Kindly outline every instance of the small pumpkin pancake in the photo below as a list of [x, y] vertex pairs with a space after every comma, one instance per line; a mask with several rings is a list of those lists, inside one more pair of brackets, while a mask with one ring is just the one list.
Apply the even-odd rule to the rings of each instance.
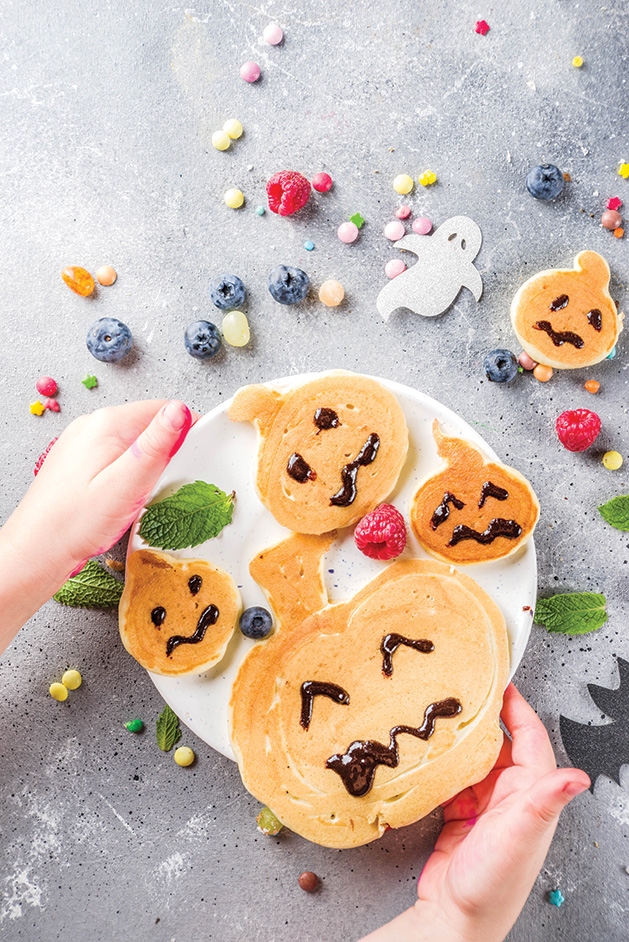
[[119, 628], [122, 641], [127, 651], [147, 670], [163, 675], [179, 675], [206, 670], [222, 658], [235, 627], [241, 610], [240, 594], [231, 577], [224, 571], [206, 561], [197, 559], [177, 559], [156, 551], [140, 550], [129, 555], [126, 566], [126, 581], [119, 608]]
[[256, 488], [261, 501], [280, 524], [298, 533], [320, 534], [351, 525], [384, 500], [394, 488], [407, 455], [408, 432], [403, 412], [394, 395], [370, 377], [341, 371], [320, 374], [315, 379], [285, 393], [260, 385], [244, 387], [237, 392], [229, 409], [229, 417], [235, 421], [252, 421], [260, 435], [256, 477]]
[[435, 419], [432, 428], [439, 454], [445, 461], [445, 466], [422, 482], [412, 498], [410, 516], [412, 530], [423, 548], [437, 558], [457, 564], [479, 563], [507, 557], [516, 551], [531, 535], [539, 517], [539, 504], [532, 488], [523, 475], [514, 469], [488, 460], [478, 448], [463, 439], [444, 435]]
[[[416, 821], [466, 787], [483, 779], [493, 766], [502, 745], [499, 714], [509, 666], [507, 631], [501, 611], [473, 580], [445, 564], [430, 560], [397, 560], [349, 601], [326, 606], [299, 621], [290, 621], [296, 610], [293, 597], [282, 595], [283, 576], [279, 575], [272, 555], [257, 564], [257, 577], [269, 597], [286, 606], [277, 612], [279, 629], [249, 652], [234, 682], [230, 704], [231, 740], [245, 786], [259, 800], [268, 805], [284, 824], [309, 840], [330, 847], [354, 847], [379, 838], [388, 827], [401, 827]], [[294, 552], [303, 536], [291, 537]]]
[[591, 366], [605, 359], [615, 346], [622, 327], [622, 320], [609, 293], [610, 270], [606, 260], [595, 251], [582, 251], [575, 257], [573, 269], [554, 269], [542, 271], [525, 282], [516, 293], [511, 305], [511, 320], [518, 339], [525, 351], [537, 362], [559, 369], [570, 369]]

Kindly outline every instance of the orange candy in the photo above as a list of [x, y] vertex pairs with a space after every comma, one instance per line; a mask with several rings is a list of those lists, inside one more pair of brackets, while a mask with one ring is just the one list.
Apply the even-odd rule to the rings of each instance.
[[585, 382], [584, 387], [590, 394], [595, 394], [599, 391], [600, 387], [600, 382], [593, 380], [589, 380]]
[[94, 279], [90, 273], [84, 268], [77, 266], [68, 266], [62, 270], [61, 277], [69, 288], [76, 293], [82, 296], [88, 296], [93, 293], [95, 285]]
[[541, 382], [546, 382], [550, 380], [553, 374], [553, 369], [550, 367], [543, 364], [539, 364], [533, 369], [533, 374], [536, 379]]
[[614, 229], [613, 234], [615, 237], [619, 239], [623, 237], [624, 233], [624, 229], [621, 227], [617, 227], [619, 228]]

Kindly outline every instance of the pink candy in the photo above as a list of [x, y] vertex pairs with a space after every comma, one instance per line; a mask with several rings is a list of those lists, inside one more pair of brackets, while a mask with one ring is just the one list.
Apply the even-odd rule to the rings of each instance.
[[312, 187], [318, 192], [327, 192], [333, 187], [333, 181], [330, 175], [324, 172], [319, 172], [314, 175], [311, 182]]
[[384, 234], [386, 238], [392, 241], [396, 241], [402, 238], [405, 234], [406, 230], [402, 222], [398, 220], [391, 220], [384, 228]]
[[415, 233], [423, 235], [428, 235], [432, 230], [433, 226], [431, 220], [426, 217], [417, 217], [412, 224], [412, 228]]
[[400, 259], [392, 259], [385, 264], [385, 273], [388, 278], [392, 279], [396, 277], [406, 270], [406, 264]]
[[56, 399], [49, 398], [45, 398], [43, 402], [44, 408], [54, 412], [60, 412], [60, 406]]
[[357, 239], [359, 232], [358, 228], [353, 222], [344, 222], [339, 227], [337, 231], [338, 238], [343, 242], [347, 244], [352, 243]]
[[41, 376], [36, 383], [36, 388], [39, 393], [44, 396], [54, 396], [57, 391], [57, 383], [51, 376]]
[[529, 371], [534, 370], [537, 365], [537, 362], [533, 360], [527, 352], [524, 351], [520, 353], [518, 358], [518, 362], [523, 369]]
[[266, 42], [271, 45], [277, 45], [282, 42], [284, 34], [280, 26], [272, 23], [266, 26], [263, 31], [263, 37]]
[[402, 205], [397, 209], [395, 214], [398, 219], [407, 219], [411, 214], [411, 208], [407, 205]]
[[240, 75], [243, 80], [249, 83], [254, 83], [259, 79], [261, 72], [259, 65], [252, 61], [244, 63], [240, 68]]

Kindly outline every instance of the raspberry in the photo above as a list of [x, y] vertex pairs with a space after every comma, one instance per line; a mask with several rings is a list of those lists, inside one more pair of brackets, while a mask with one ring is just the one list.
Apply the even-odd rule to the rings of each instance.
[[364, 517], [357, 525], [354, 532], [354, 539], [357, 546], [366, 556], [377, 559], [386, 560], [399, 556], [405, 548], [406, 542], [406, 530], [404, 518], [397, 508], [390, 504], [382, 504]]
[[38, 474], [48, 454], [57, 440], [57, 437], [56, 437], [50, 441], [43, 452], [39, 456], [34, 467], [34, 471], [33, 472], [35, 476]]
[[601, 429], [601, 421], [598, 415], [590, 410], [581, 408], [574, 410], [568, 410], [559, 415], [556, 421], [556, 431], [560, 441], [567, 450], [575, 452], [584, 451], [594, 443]]
[[311, 188], [310, 182], [301, 174], [295, 171], [286, 170], [275, 173], [269, 180], [266, 185], [269, 207], [272, 212], [284, 216], [293, 214], [303, 207], [309, 200]]

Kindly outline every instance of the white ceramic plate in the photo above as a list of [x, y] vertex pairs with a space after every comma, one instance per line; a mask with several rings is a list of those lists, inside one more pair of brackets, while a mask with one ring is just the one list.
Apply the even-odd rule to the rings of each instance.
[[[231, 400], [213, 409], [194, 426], [179, 453], [173, 458], [152, 494], [164, 498], [186, 483], [199, 479], [215, 484], [226, 492], [237, 491], [233, 520], [218, 537], [191, 549], [173, 552], [174, 557], [205, 558], [229, 572], [240, 589], [244, 607], [267, 604], [264, 594], [248, 573], [249, 562], [260, 550], [281, 540], [289, 532], [275, 521], [257, 498], [253, 481], [258, 434], [249, 422], [231, 422], [227, 413]], [[240, 663], [254, 642], [246, 639], [237, 628], [222, 661], [204, 674], [173, 677], [149, 674], [161, 694], [184, 723], [200, 738], [227, 757], [234, 758], [229, 740], [227, 717], [231, 687]], [[430, 429], [436, 417], [446, 433], [462, 436], [477, 444], [494, 461], [500, 460], [473, 428], [450, 410], [424, 394], [399, 383], [378, 380], [395, 394], [405, 413], [410, 433], [410, 453], [395, 490], [389, 498], [408, 519], [409, 502], [419, 480], [442, 465]], [[536, 596], [536, 554], [532, 539], [514, 555], [499, 561], [462, 567], [493, 597], [505, 616], [511, 644], [511, 676], [515, 672], [528, 642]], [[338, 535], [325, 561], [325, 583], [331, 602], [349, 598], [382, 570], [383, 563], [364, 557], [353, 543], [353, 527]], [[302, 375], [271, 382], [274, 387], [286, 389], [312, 378]], [[406, 553], [418, 557], [427, 556], [410, 532]], [[146, 545], [137, 534], [137, 522], [129, 542], [129, 553]]]

